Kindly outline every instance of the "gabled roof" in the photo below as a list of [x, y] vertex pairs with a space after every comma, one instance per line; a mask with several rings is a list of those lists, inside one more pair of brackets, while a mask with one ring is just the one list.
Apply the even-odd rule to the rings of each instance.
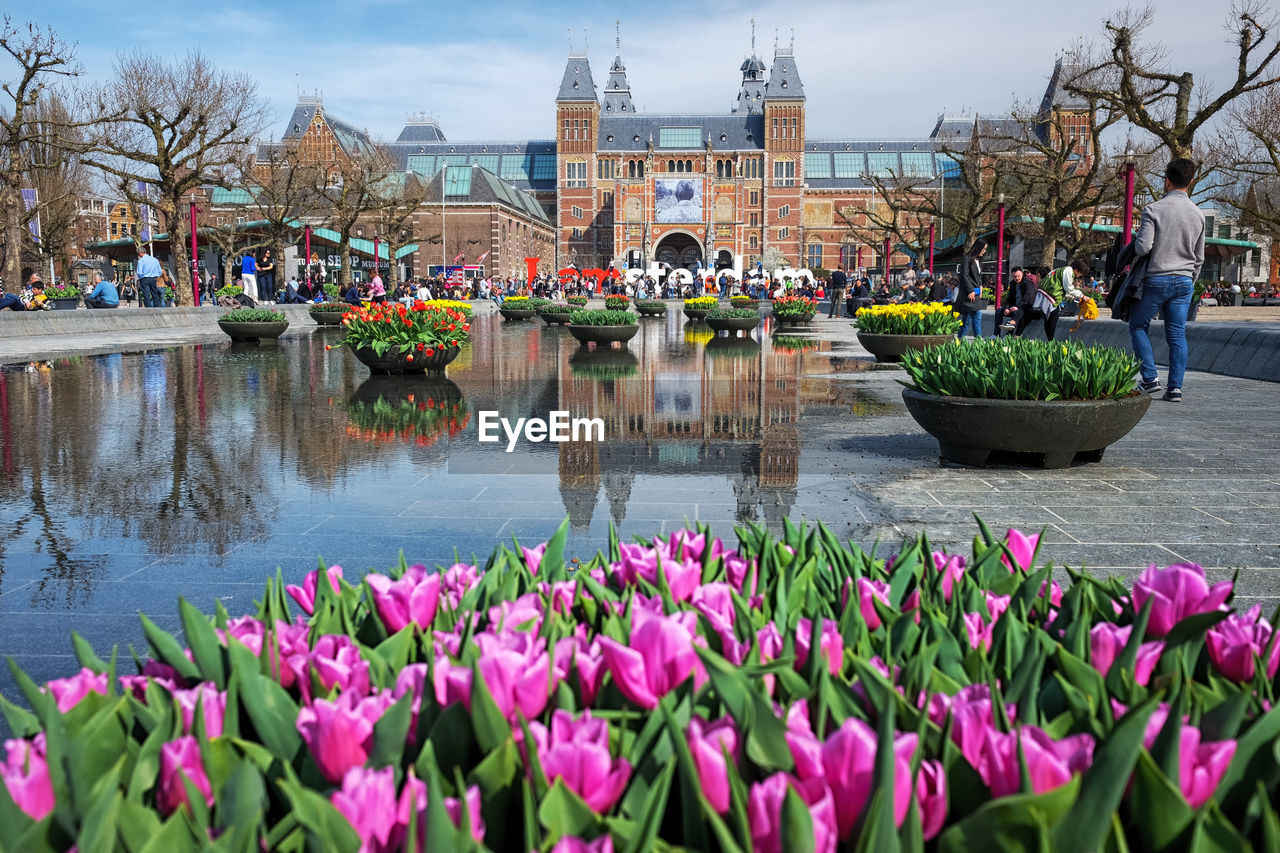
[[681, 151], [704, 150], [706, 140], [710, 137], [713, 148], [718, 151], [761, 151], [765, 142], [763, 116], [739, 114], [672, 114], [602, 115], [599, 122], [598, 147], [601, 152], [645, 152], [651, 140], [655, 147], [655, 158], [667, 151], [674, 152], [678, 149], [661, 147], [661, 128], [699, 128], [699, 145]]
[[1067, 90], [1066, 84], [1083, 70], [1079, 65], [1065, 64], [1060, 57], [1056, 62], [1047, 87], [1041, 103], [1041, 113], [1047, 113], [1054, 107], [1070, 110], [1089, 110], [1089, 104], [1087, 100]]
[[305, 134], [317, 113], [321, 114], [324, 121], [331, 131], [335, 139], [348, 156], [355, 156], [372, 150], [373, 144], [367, 132], [360, 130], [331, 114], [324, 112], [322, 102], [316, 97], [302, 97], [298, 101], [281, 139], [296, 139]]
[[[481, 166], [471, 165], [470, 181], [456, 183], [445, 200], [447, 204], [464, 204], [468, 203], [499, 204], [538, 222], [550, 226], [550, 220], [545, 210], [528, 194]], [[441, 170], [431, 180], [427, 187], [425, 200], [428, 204], [441, 202], [446, 174], [445, 170]]]
[[557, 102], [578, 102], [585, 101], [592, 102], [596, 101], [595, 87], [591, 73], [588, 58], [585, 53], [570, 53], [560, 87], [556, 98]]
[[1007, 153], [1025, 149], [1030, 145], [1033, 131], [1030, 125], [1012, 118], [987, 116], [979, 116], [976, 121], [978, 141], [983, 151], [990, 153]]

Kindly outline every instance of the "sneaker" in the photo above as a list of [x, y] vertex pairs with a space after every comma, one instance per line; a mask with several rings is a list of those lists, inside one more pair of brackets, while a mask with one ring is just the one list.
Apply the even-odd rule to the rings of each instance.
[[1180, 388], [1169, 388], [1164, 394], [1162, 400], [1170, 402], [1182, 402], [1182, 393]]
[[1138, 385], [1138, 390], [1144, 393], [1153, 395], [1160, 392], [1162, 390], [1162, 386], [1158, 379], [1156, 379], [1149, 382], [1141, 379]]

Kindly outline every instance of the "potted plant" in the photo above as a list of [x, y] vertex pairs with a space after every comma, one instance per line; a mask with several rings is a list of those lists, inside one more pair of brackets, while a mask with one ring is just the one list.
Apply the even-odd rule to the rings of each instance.
[[795, 326], [808, 324], [817, 313], [817, 300], [799, 295], [785, 295], [773, 300], [771, 307], [771, 313], [776, 323], [785, 326]]
[[322, 289], [325, 295], [326, 300], [333, 302], [338, 302], [342, 301], [342, 293], [341, 289], [338, 285], [330, 283], [322, 284]]
[[749, 296], [738, 294], [730, 297], [730, 303], [732, 308], [758, 308], [759, 301]]
[[570, 321], [572, 312], [576, 309], [567, 304], [547, 302], [547, 304], [541, 305], [535, 309], [538, 316], [548, 325], [567, 325]]
[[728, 331], [732, 336], [755, 329], [760, 324], [760, 316], [756, 308], [731, 308], [724, 309], [719, 308], [709, 311], [704, 319], [709, 327], [717, 332]]
[[340, 325], [343, 317], [353, 306], [340, 302], [325, 302], [312, 304], [308, 308], [309, 315], [319, 326], [335, 326]]
[[73, 310], [77, 308], [83, 295], [81, 290], [78, 286], [69, 284], [52, 284], [45, 287], [45, 295], [51, 310]]
[[638, 314], [643, 317], [661, 316], [665, 316], [667, 309], [667, 304], [661, 300], [638, 300], [635, 301], [635, 307]]
[[620, 310], [625, 311], [630, 309], [632, 303], [631, 299], [624, 295], [607, 295], [604, 300], [606, 309], [611, 310]]
[[1206, 285], [1201, 281], [1195, 281], [1193, 288], [1193, 293], [1188, 312], [1187, 320], [1192, 321], [1196, 320], [1202, 299], [1206, 291]]
[[357, 441], [388, 443], [410, 443], [420, 446], [431, 446], [441, 439], [447, 441], [461, 433], [470, 423], [470, 411], [462, 392], [456, 384], [442, 376], [407, 379], [389, 376], [372, 376], [361, 384], [347, 404], [347, 437]]
[[859, 343], [880, 362], [898, 362], [905, 352], [954, 343], [956, 334], [961, 328], [960, 317], [949, 304], [936, 302], [880, 305], [865, 307], [857, 311], [855, 324]]
[[419, 303], [409, 306], [399, 303], [383, 303], [354, 309], [341, 321], [346, 331], [342, 342], [375, 374], [396, 373], [442, 373], [447, 365], [455, 359], [469, 336], [470, 323], [461, 311]]
[[605, 309], [597, 310], [588, 310], [580, 309], [572, 312], [569, 332], [584, 346], [593, 343], [609, 346], [615, 341], [624, 344], [638, 333], [639, 327], [636, 317], [632, 312]]
[[567, 304], [577, 307], [582, 307], [588, 305], [589, 297], [581, 295], [569, 295], [565, 300]]
[[703, 320], [710, 311], [718, 307], [718, 301], [715, 297], [707, 296], [702, 297], [697, 297], [684, 300], [684, 310], [685, 316], [692, 320]]
[[246, 308], [230, 310], [218, 318], [218, 326], [235, 342], [248, 342], [275, 341], [289, 327], [289, 320], [282, 312], [261, 308]]
[[526, 296], [507, 296], [499, 306], [499, 313], [508, 321], [521, 321], [529, 319], [535, 315], [534, 307], [530, 305], [530, 299]]
[[1130, 432], [1150, 406], [1150, 398], [1137, 392], [1134, 384], [1138, 366], [1133, 354], [1106, 347], [1008, 337], [979, 339], [967, 345], [908, 350], [900, 360], [911, 381], [904, 383], [903, 397], [909, 412], [919, 425], [938, 440], [942, 459], [968, 465], [985, 465], [993, 452], [1035, 454], [1044, 468], [1064, 468], [1076, 460], [1099, 461], [1105, 448]]
[[227, 285], [215, 291], [215, 297], [229, 297], [234, 298], [243, 294], [243, 287], [238, 285]]

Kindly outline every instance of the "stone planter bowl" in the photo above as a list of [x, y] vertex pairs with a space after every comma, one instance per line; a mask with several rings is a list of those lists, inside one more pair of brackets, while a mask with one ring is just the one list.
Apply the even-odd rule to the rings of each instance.
[[641, 316], [651, 317], [654, 316], [665, 316], [667, 312], [667, 307], [665, 303], [660, 306], [656, 307], [635, 305], [635, 310]]
[[690, 319], [690, 320], [699, 321], [705, 320], [706, 316], [712, 309], [697, 309], [685, 307], [683, 310], [686, 317]]
[[955, 339], [953, 335], [906, 335], [872, 334], [858, 332], [857, 337], [859, 343], [875, 357], [877, 362], [898, 362], [906, 352], [954, 343]]
[[568, 328], [570, 332], [584, 347], [591, 343], [609, 346], [614, 342], [620, 342], [624, 344], [636, 335], [640, 329], [638, 324], [618, 326], [576, 325], [570, 324]]
[[919, 425], [938, 440], [941, 458], [948, 461], [971, 466], [985, 466], [993, 453], [1032, 454], [1042, 468], [1065, 468], [1075, 461], [1096, 462], [1101, 460], [1104, 450], [1134, 428], [1150, 406], [1151, 398], [1143, 394], [1095, 401], [1039, 401], [966, 398], [930, 395], [905, 387], [902, 396], [909, 412]]
[[809, 312], [802, 315], [794, 315], [787, 317], [780, 317], [775, 314], [773, 315], [777, 324], [781, 326], [797, 327], [809, 324], [817, 312]]
[[567, 311], [565, 312], [543, 312], [537, 315], [548, 325], [556, 324], [561, 325], [566, 325], [570, 323], [571, 313]]
[[532, 308], [526, 309], [517, 309], [499, 308], [499, 312], [506, 320], [513, 321], [521, 321], [529, 319], [534, 316], [536, 312]]
[[352, 306], [348, 306], [345, 308], [334, 311], [314, 311], [308, 312], [317, 325], [326, 326], [334, 326], [341, 325], [341, 321], [343, 316], [347, 310], [351, 310]]
[[439, 375], [443, 374], [446, 366], [457, 358], [461, 351], [461, 347], [446, 347], [427, 357], [422, 352], [401, 353], [397, 350], [390, 350], [382, 356], [378, 356], [372, 348], [366, 347], [355, 348], [348, 345], [356, 358], [369, 368], [374, 375], [431, 373]]
[[729, 331], [733, 336], [741, 332], [748, 332], [756, 328], [760, 322], [760, 318], [713, 318], [707, 317], [706, 322], [709, 327], [716, 331]]
[[264, 340], [274, 341], [288, 328], [289, 322], [286, 318], [273, 322], [230, 322], [219, 319], [217, 325], [235, 342], [260, 342]]
[[57, 298], [48, 300], [51, 310], [75, 310], [78, 306], [81, 300], [77, 297], [71, 297], [67, 298]]

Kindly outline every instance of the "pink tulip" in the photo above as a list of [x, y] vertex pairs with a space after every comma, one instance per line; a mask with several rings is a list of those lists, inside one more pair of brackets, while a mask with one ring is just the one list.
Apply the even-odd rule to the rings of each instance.
[[586, 842], [575, 836], [562, 837], [552, 849], [550, 853], [614, 853], [614, 846], [611, 836], [605, 835], [590, 842]]
[[190, 690], [177, 690], [173, 692], [173, 697], [181, 710], [185, 734], [192, 734], [196, 706], [201, 705], [205, 735], [209, 739], [220, 737], [223, 733], [227, 697], [226, 693], [218, 691], [212, 683], [205, 682]]
[[144, 664], [141, 675], [132, 675], [120, 676], [118, 680], [123, 690], [131, 694], [140, 701], [145, 701], [149, 681], [153, 681], [172, 693], [186, 686], [186, 681], [177, 674], [176, 670], [166, 664], [149, 660]]
[[[706, 547], [706, 535], [687, 529], [674, 531], [665, 543], [660, 540], [654, 544], [660, 549], [665, 545], [665, 553], [675, 560], [700, 560]], [[713, 543], [713, 553], [708, 557], [711, 559], [718, 555], [716, 551], [720, 548], [720, 540], [716, 539]]]
[[722, 582], [715, 582], [703, 585], [694, 592], [690, 602], [697, 611], [707, 619], [713, 629], [720, 638], [725, 657], [732, 662], [741, 664], [750, 645], [738, 640], [734, 628], [736, 617], [732, 586]]
[[[499, 634], [481, 633], [474, 638], [479, 650], [479, 671], [498, 708], [512, 724], [518, 721], [517, 711], [529, 721], [541, 714], [547, 703], [549, 694], [550, 658], [546, 650], [546, 640], [521, 631], [506, 631]], [[463, 703], [470, 709], [469, 692]]]
[[889, 598], [890, 587], [886, 582], [873, 580], [861, 576], [856, 582], [858, 594], [860, 611], [869, 631], [875, 631], [881, 626], [882, 621], [875, 607], [874, 600], [879, 599], [886, 608], [890, 607]]
[[696, 687], [707, 677], [694, 649], [696, 614], [689, 611], [670, 616], [653, 615], [634, 610], [634, 623], [628, 646], [607, 637], [600, 637], [601, 651], [604, 662], [620, 692], [632, 702], [650, 710], [657, 708], [660, 698], [693, 675]]
[[1087, 769], [1092, 762], [1094, 743], [1092, 736], [1083, 733], [1055, 742], [1042, 730], [1033, 726], [1022, 726], [1016, 732], [1002, 733], [990, 728], [985, 731], [984, 746], [976, 761], [969, 755], [965, 756], [975, 768], [994, 796], [998, 798], [1018, 793], [1021, 788], [1021, 774], [1018, 749], [1019, 738], [1025, 755], [1032, 791], [1037, 794], [1053, 790], [1070, 781], [1073, 774]]
[[604, 678], [605, 670], [598, 637], [592, 639], [589, 645], [585, 639], [585, 631], [580, 635], [563, 638], [556, 643], [554, 667], [555, 666], [557, 681], [568, 681], [571, 666], [576, 671], [578, 685], [582, 696], [584, 707], [593, 705]]
[[1184, 726], [1181, 731], [1179, 772], [1181, 789], [1189, 805], [1198, 809], [1210, 799], [1228, 768], [1237, 748], [1237, 742], [1233, 740], [1202, 743], [1200, 729], [1190, 726]]
[[702, 790], [711, 806], [722, 815], [728, 812], [731, 802], [729, 777], [724, 752], [728, 751], [730, 757], [735, 763], [740, 760], [741, 748], [741, 738], [733, 718], [726, 716], [712, 723], [707, 722], [695, 715], [692, 719], [688, 731], [688, 741]]
[[[953, 717], [953, 739], [959, 747], [963, 756], [976, 766], [985, 744], [987, 732], [994, 727], [994, 709], [989, 687], [985, 683], [965, 686], [950, 701], [949, 710]], [[1017, 716], [1017, 710], [1013, 702], [1006, 706], [1006, 714], [1011, 720]]]
[[[579, 586], [577, 581], [559, 581], [552, 584], [541, 583], [538, 588], [541, 595], [548, 599], [550, 611], [567, 615], [571, 613]], [[584, 588], [582, 592], [585, 598], [591, 598], [590, 594]]]
[[[849, 717], [822, 745], [822, 759], [825, 776], [834, 803], [840, 840], [849, 838], [871, 795], [877, 750], [877, 733], [871, 726], [857, 718]], [[913, 788], [911, 759], [916, 749], [918, 739], [915, 733], [897, 734], [894, 744], [894, 778], [893, 805], [895, 822], [900, 828], [910, 806]]]
[[777, 773], [762, 782], [751, 785], [747, 809], [754, 853], [782, 853], [781, 815], [788, 788], [792, 786], [809, 807], [814, 834], [814, 850], [820, 853], [835, 853], [839, 837], [836, 822], [836, 812], [831, 793], [819, 777], [802, 782], [782, 773]]
[[458, 609], [462, 598], [473, 588], [479, 584], [479, 571], [474, 565], [466, 564], [455, 564], [441, 573], [441, 594], [452, 610]]
[[608, 726], [606, 721], [592, 718], [588, 710], [576, 721], [568, 711], [558, 709], [553, 712], [550, 730], [535, 720], [529, 727], [546, 780], [551, 785], [559, 778], [569, 790], [579, 795], [592, 810], [602, 814], [607, 813], [623, 795], [631, 774], [631, 764], [624, 758], [613, 759], [609, 750]]
[[395, 633], [412, 624], [422, 631], [431, 630], [439, 605], [441, 580], [439, 574], [427, 571], [423, 565], [412, 565], [397, 581], [380, 574], [371, 574], [366, 577], [378, 615], [389, 632]]
[[[272, 675], [287, 689], [295, 684], [300, 673], [307, 681], [306, 671], [310, 652], [308, 627], [301, 622], [291, 624], [278, 619], [270, 635], [271, 657], [270, 664]], [[261, 659], [268, 640], [268, 632], [264, 623], [251, 617], [241, 617], [229, 621], [225, 632], [220, 629], [214, 630], [225, 645], [233, 637]]]
[[[1099, 623], [1090, 631], [1091, 661], [1094, 667], [1103, 675], [1107, 675], [1113, 663], [1128, 643], [1133, 626], [1120, 627], [1110, 623]], [[1140, 644], [1135, 662], [1134, 677], [1137, 684], [1145, 686], [1148, 682], [1156, 664], [1166, 645], [1158, 640]]]
[[816, 778], [825, 780], [825, 772], [822, 755], [823, 745], [812, 730], [806, 700], [799, 700], [787, 710], [785, 739], [796, 767], [796, 776], [804, 781]]
[[921, 763], [916, 783], [916, 795], [923, 828], [923, 837], [925, 841], [931, 840], [940, 832], [947, 816], [946, 773], [940, 761], [926, 760]]
[[161, 762], [160, 783], [156, 793], [156, 804], [166, 816], [185, 804], [189, 807], [188, 795], [182, 779], [183, 775], [203, 796], [207, 805], [212, 806], [213, 802], [212, 788], [204, 767], [198, 744], [194, 737], [184, 736], [161, 746]]
[[[413, 811], [417, 811], [418, 841], [418, 850], [425, 849], [426, 842], [428, 801], [426, 784], [413, 776], [412, 771], [401, 794], [398, 806], [398, 817], [401, 825], [407, 831]], [[472, 785], [465, 792], [466, 807], [470, 823], [472, 839], [478, 844], [483, 845], [486, 829], [481, 813], [481, 797], [479, 787]], [[445, 797], [443, 805], [450, 820], [457, 829], [462, 827], [462, 802], [457, 798]]]
[[[311, 653], [310, 666], [325, 690], [337, 689], [342, 692], [352, 692], [362, 696], [367, 695], [370, 691], [369, 664], [362, 656], [354, 641], [348, 635], [325, 635], [320, 637]], [[308, 695], [310, 685], [304, 681], [303, 688], [304, 697]]]
[[966, 562], [964, 557], [956, 555], [949, 555], [941, 551], [934, 551], [932, 555], [935, 568], [943, 576], [942, 583], [943, 596], [946, 601], [950, 601], [952, 596], [955, 583], [959, 582], [963, 576], [966, 569]]
[[1183, 619], [1194, 614], [1226, 609], [1224, 605], [1232, 590], [1232, 581], [1223, 581], [1210, 587], [1206, 582], [1204, 570], [1198, 564], [1178, 563], [1159, 570], [1154, 564], [1143, 571], [1134, 585], [1133, 600], [1135, 609], [1140, 613], [1149, 598], [1154, 600], [1147, 628], [1148, 636], [1164, 637]]
[[335, 784], [341, 781], [349, 769], [364, 765], [372, 746], [373, 727], [392, 702], [391, 693], [381, 693], [364, 699], [355, 693], [342, 693], [335, 701], [317, 700], [301, 708], [298, 714], [296, 725], [321, 771], [328, 781]]
[[[839, 632], [837, 622], [824, 618], [821, 630], [821, 653], [827, 661], [829, 671], [833, 675], [839, 675], [843, 666], [843, 638]], [[808, 661], [812, 639], [812, 621], [803, 617], [798, 622], [796, 637], [796, 669], [804, 667]]]
[[1253, 681], [1255, 674], [1255, 659], [1261, 659], [1270, 652], [1266, 665], [1267, 679], [1274, 679], [1280, 664], [1280, 642], [1271, 648], [1273, 629], [1269, 621], [1261, 616], [1260, 605], [1256, 605], [1244, 614], [1234, 614], [1208, 630], [1206, 640], [1210, 659], [1216, 669], [1227, 678], [1241, 683]]
[[[286, 590], [289, 594], [307, 614], [313, 614], [320, 570], [315, 570], [305, 575], [303, 586], [290, 585], [286, 586]], [[343, 570], [341, 566], [336, 565], [326, 569], [326, 575], [335, 594], [339, 593], [341, 588], [339, 581], [343, 576]]]
[[68, 678], [51, 680], [47, 685], [47, 691], [54, 696], [58, 710], [63, 713], [68, 712], [91, 692], [107, 695], [107, 674], [96, 674], [88, 668], [83, 668], [76, 675]]
[[1011, 565], [1007, 556], [1002, 556], [1001, 561], [1011, 573], [1018, 570], [1031, 571], [1034, 556], [1039, 540], [1039, 534], [1028, 536], [1015, 529], [1008, 529], [1006, 536], [1005, 544], [1014, 557], [1018, 566]]
[[426, 684], [428, 677], [428, 665], [423, 663], [405, 665], [397, 675], [395, 687], [392, 694], [393, 700], [398, 701], [407, 693], [412, 694], [411, 705], [411, 725], [407, 736], [411, 742], [415, 735], [422, 702], [426, 689]]
[[371, 769], [352, 767], [343, 776], [341, 789], [334, 792], [331, 797], [332, 805], [351, 823], [362, 843], [359, 853], [390, 853], [402, 849], [406, 826], [399, 820], [394, 768]]
[[521, 546], [522, 557], [531, 574], [537, 574], [543, 557], [547, 547], [547, 543], [543, 543], [532, 549]]
[[433, 689], [436, 702], [443, 707], [448, 707], [460, 701], [469, 712], [470, 709], [472, 682], [472, 671], [470, 667], [454, 663], [445, 653], [441, 647], [437, 646], [435, 653]]
[[33, 740], [13, 739], [5, 741], [6, 759], [0, 766], [0, 777], [14, 802], [24, 813], [39, 822], [55, 807], [55, 797], [45, 751], [45, 734], [41, 731]]
[[998, 621], [1000, 617], [1008, 608], [1011, 602], [1011, 595], [998, 596], [988, 591], [984, 591], [986, 607], [989, 616], [993, 624]]
[[[756, 572], [756, 563], [755, 558], [749, 561], [734, 552], [729, 552], [724, 555], [724, 564], [727, 578], [729, 582], [735, 589], [744, 594], [750, 594], [755, 592], [758, 579]], [[751, 589], [746, 589], [746, 583], [749, 574], [752, 578]]]
[[532, 592], [520, 596], [513, 601], [503, 601], [489, 608], [488, 615], [489, 623], [495, 631], [525, 631], [535, 635], [539, 633], [545, 616], [546, 607], [540, 595]]

